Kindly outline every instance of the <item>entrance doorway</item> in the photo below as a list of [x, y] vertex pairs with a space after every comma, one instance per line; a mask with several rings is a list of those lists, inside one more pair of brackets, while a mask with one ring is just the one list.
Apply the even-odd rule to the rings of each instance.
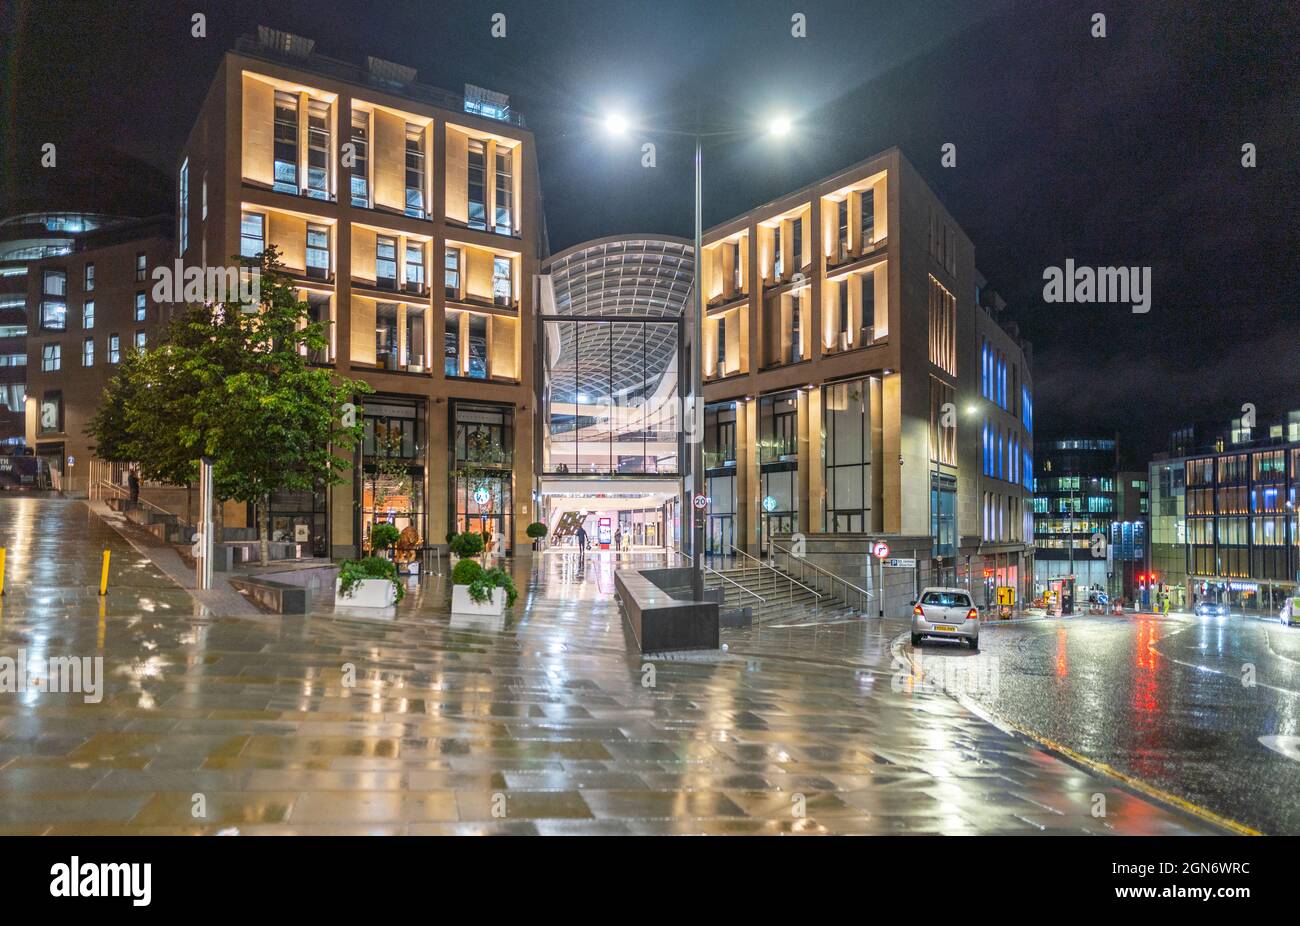
[[547, 547], [551, 550], [576, 548], [579, 527], [585, 532], [588, 550], [652, 553], [674, 550], [677, 546], [677, 516], [680, 490], [676, 479], [651, 481], [611, 479], [591, 481], [544, 479], [542, 489], [542, 516], [549, 529]]

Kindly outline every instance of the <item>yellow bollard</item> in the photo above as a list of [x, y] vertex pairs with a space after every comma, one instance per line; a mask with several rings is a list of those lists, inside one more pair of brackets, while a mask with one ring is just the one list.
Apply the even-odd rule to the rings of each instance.
[[100, 596], [105, 596], [107, 590], [110, 559], [111, 553], [106, 548], [103, 552], [103, 559], [101, 577], [100, 590], [99, 592]]
[[0, 595], [4, 595], [5, 576], [6, 548], [0, 546]]

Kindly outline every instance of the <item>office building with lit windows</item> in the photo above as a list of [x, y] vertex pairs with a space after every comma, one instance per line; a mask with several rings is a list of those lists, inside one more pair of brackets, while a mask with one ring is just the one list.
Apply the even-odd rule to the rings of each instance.
[[1005, 306], [976, 270], [974, 245], [901, 152], [895, 148], [707, 231], [701, 256], [704, 304], [705, 437], [708, 546], [712, 554], [759, 553], [787, 547], [797, 533], [811, 560], [855, 582], [873, 584], [869, 544], [884, 539], [895, 557], [918, 560], [916, 575], [884, 575], [886, 607], [892, 613], [917, 583], [946, 582], [972, 587], [979, 602], [993, 602], [997, 586], [1011, 586], [1023, 599], [1034, 571], [1029, 502], [1033, 439], [1031, 359], [1013, 324], [1000, 318]]
[[132, 221], [121, 216], [80, 211], [43, 210], [16, 214], [0, 220], [0, 451], [15, 452], [27, 447], [26, 400], [28, 392], [28, 338], [39, 325], [37, 303], [29, 304], [30, 265], [35, 261], [70, 254], [79, 240], [85, 236]]
[[[1119, 594], [1112, 581], [1116, 568], [1109, 548], [1112, 537], [1112, 524], [1118, 522], [1117, 488], [1120, 480], [1118, 440], [1114, 435], [1083, 435], [1041, 436], [1035, 448], [1033, 484], [1033, 525], [1036, 549], [1036, 583], [1044, 590], [1054, 581], [1073, 579], [1075, 602], [1087, 602], [1089, 590]], [[1145, 536], [1137, 544], [1145, 550]]]
[[[263, 27], [225, 55], [177, 164], [176, 252], [186, 266], [229, 264], [233, 255], [254, 255], [273, 244], [315, 317], [329, 326], [329, 345], [314, 362], [368, 383], [376, 392], [364, 400], [364, 442], [353, 479], [314, 493], [272, 498], [272, 536], [309, 532], [316, 555], [354, 556], [376, 519], [414, 527], [425, 542], [444, 543], [447, 533], [471, 528], [501, 535], [506, 551], [527, 540], [523, 530], [535, 517], [533, 487], [534, 278], [545, 249], [533, 138], [504, 95], [469, 86], [459, 95], [418, 83], [415, 70], [371, 56], [364, 68], [319, 55], [310, 39]], [[488, 474], [471, 484], [455, 475], [469, 460]]]
[[1235, 420], [1224, 428], [1206, 424], [1173, 432], [1169, 452], [1154, 458], [1148, 466], [1151, 497], [1150, 567], [1158, 586], [1170, 592], [1173, 607], [1189, 608], [1199, 600], [1227, 603], [1234, 609], [1271, 616], [1280, 609], [1284, 596], [1298, 593], [1300, 574], [1300, 413], [1296, 409], [1258, 427]]
[[25, 410], [25, 440], [36, 455], [45, 459], [63, 491], [84, 494], [96, 475], [91, 450], [94, 441], [83, 430], [100, 407], [102, 394], [127, 351], [143, 349], [156, 342], [158, 331], [169, 319], [173, 306], [154, 299], [152, 270], [171, 262], [173, 251], [170, 217], [116, 222], [79, 237], [68, 252], [32, 262], [28, 275], [29, 334], [27, 341], [27, 392]]

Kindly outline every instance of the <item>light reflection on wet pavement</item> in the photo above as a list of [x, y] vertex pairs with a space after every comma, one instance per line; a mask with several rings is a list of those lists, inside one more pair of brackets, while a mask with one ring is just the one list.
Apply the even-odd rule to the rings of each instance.
[[996, 716], [1233, 820], [1267, 833], [1300, 834], [1300, 761], [1260, 742], [1260, 737], [1278, 737], [1284, 747], [1300, 743], [1300, 629], [1250, 618], [1145, 617], [1081, 617], [1001, 627], [982, 636], [983, 653], [998, 660], [1000, 683], [995, 690], [972, 693], [974, 700]]
[[[1013, 739], [980, 720], [945, 695], [917, 691], [889, 649], [904, 625], [873, 620], [798, 628], [728, 631], [728, 652], [652, 661], [654, 686], [646, 687], [646, 660], [628, 651], [608, 558], [548, 554], [514, 564], [521, 599], [501, 623], [450, 616], [443, 579], [414, 585], [394, 618], [335, 615], [327, 605], [308, 617], [224, 617], [201, 610], [78, 502], [0, 498], [0, 543], [10, 548], [10, 590], [0, 606], [0, 654], [104, 656], [107, 683], [101, 703], [51, 693], [0, 694], [0, 833], [208, 833], [234, 826], [242, 833], [718, 833], [1212, 833], [1208, 826], [1147, 802]], [[100, 550], [114, 548], [115, 576], [102, 611], [96, 590]], [[1106, 817], [1092, 816], [1097, 793], [1106, 796]], [[356, 666], [356, 687], [343, 685], [347, 664]]]

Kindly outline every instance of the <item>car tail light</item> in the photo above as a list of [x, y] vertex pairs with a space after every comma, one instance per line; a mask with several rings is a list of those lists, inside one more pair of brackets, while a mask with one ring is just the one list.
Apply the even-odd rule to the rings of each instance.
[[924, 616], [924, 612], [920, 604], [914, 605], [913, 612], [912, 612], [914, 616]]
[[974, 620], [978, 618], [978, 612], [976, 608], [972, 607], [967, 613], [966, 620]]

